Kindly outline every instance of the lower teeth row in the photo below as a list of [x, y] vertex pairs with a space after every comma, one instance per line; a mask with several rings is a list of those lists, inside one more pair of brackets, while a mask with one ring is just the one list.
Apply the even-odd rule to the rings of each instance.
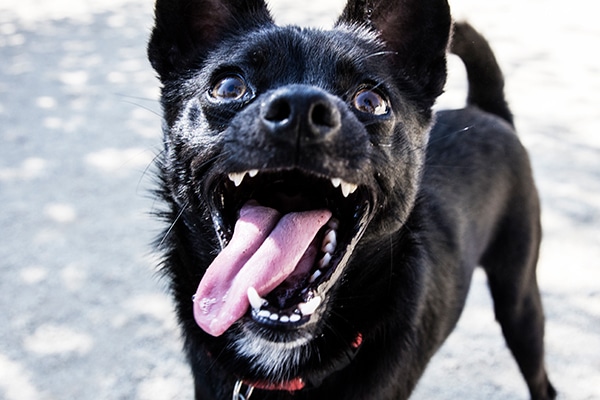
[[274, 322], [278, 321], [282, 323], [294, 323], [300, 321], [302, 317], [298, 310], [290, 315], [280, 315], [276, 313], [272, 313], [266, 310], [262, 310], [257, 312], [257, 310], [253, 310], [254, 315], [258, 318], [263, 319], [267, 319]]
[[[282, 315], [258, 308], [253, 307], [252, 311], [254, 316], [261, 319], [267, 319], [274, 322], [278, 321], [282, 323], [294, 323], [300, 321], [305, 316], [309, 316], [313, 314], [322, 302], [321, 297], [315, 297], [304, 303], [300, 303], [295, 311], [290, 315]], [[256, 290], [249, 288], [249, 297], [254, 296], [251, 292]]]

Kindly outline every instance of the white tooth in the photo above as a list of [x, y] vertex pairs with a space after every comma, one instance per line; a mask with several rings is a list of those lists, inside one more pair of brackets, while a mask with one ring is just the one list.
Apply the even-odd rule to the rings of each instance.
[[335, 231], [335, 230], [332, 229], [327, 232], [325, 236], [325, 240], [332, 243], [337, 244], [337, 235]]
[[262, 318], [270, 318], [271, 314], [270, 312], [266, 310], [261, 310], [263, 311], [258, 312], [257, 317]]
[[296, 314], [292, 314], [289, 319], [291, 323], [292, 322], [294, 323], [300, 321], [301, 317], [300, 315]]
[[320, 270], [316, 270], [311, 277], [309, 281], [311, 283], [315, 282], [322, 274]]
[[290, 317], [288, 316], [281, 316], [279, 320], [280, 322], [284, 323], [288, 323], [290, 321]]
[[279, 315], [275, 313], [274, 313], [270, 315], [269, 319], [273, 321], [275, 321], [279, 320]]
[[335, 244], [330, 242], [331, 243], [328, 243], [322, 248], [323, 252], [330, 254], [332, 254], [335, 250]]
[[329, 230], [326, 234], [323, 240], [322, 249], [324, 252], [332, 254], [334, 252], [337, 245], [337, 241], [336, 232], [333, 230]]
[[323, 257], [319, 262], [319, 268], [324, 268], [328, 267], [332, 257], [330, 253], [325, 253]]
[[244, 179], [246, 172], [242, 172], [240, 173], [232, 173], [228, 174], [229, 179], [234, 183], [236, 187], [240, 185]]
[[357, 185], [341, 181], [341, 185], [342, 195], [343, 193], [344, 197], [348, 197], [348, 195], [355, 192], [357, 188]]
[[320, 305], [322, 300], [321, 297], [317, 296], [312, 299], [308, 302], [299, 304], [298, 307], [301, 313], [305, 316], [312, 315]]
[[343, 181], [339, 178], [332, 178], [331, 181], [332, 185], [336, 188], [339, 187], [342, 182]]
[[261, 297], [259, 295], [255, 288], [251, 287], [249, 287], [247, 291], [247, 293], [248, 299], [250, 304], [253, 309], [258, 310], [267, 304], [267, 301]]
[[249, 176], [253, 178], [254, 177], [258, 174], [259, 170], [258, 169], [255, 169], [248, 171]]

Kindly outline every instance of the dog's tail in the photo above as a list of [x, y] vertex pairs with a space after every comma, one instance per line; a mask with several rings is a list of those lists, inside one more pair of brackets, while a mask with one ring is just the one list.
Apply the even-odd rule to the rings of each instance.
[[459, 56], [465, 65], [467, 73], [469, 88], [467, 103], [476, 106], [485, 111], [497, 115], [514, 126], [513, 117], [504, 95], [504, 78], [493, 52], [485, 38], [466, 22], [454, 23], [454, 31], [451, 46], [451, 52]]

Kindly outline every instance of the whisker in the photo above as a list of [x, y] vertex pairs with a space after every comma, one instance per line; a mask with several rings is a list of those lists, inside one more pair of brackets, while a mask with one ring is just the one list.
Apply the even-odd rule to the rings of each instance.
[[185, 210], [189, 205], [189, 202], [185, 202], [187, 203], [183, 204], [178, 214], [174, 220], [170, 225], [168, 229], [163, 236], [163, 237], [159, 243], [158, 243], [157, 247], [162, 247], [165, 242], [177, 223], [181, 218]]
[[399, 52], [391, 51], [379, 51], [381, 52], [372, 53], [358, 59], [359, 62], [361, 62], [365, 60], [370, 58], [375, 57], [386, 55], [397, 55], [398, 53]]
[[132, 100], [141, 101], [152, 102], [157, 103], [156, 99], [145, 98], [141, 97], [131, 96], [121, 94], [117, 94], [118, 97], [120, 97], [122, 102], [128, 104], [133, 105], [140, 108], [145, 110], [159, 117], [162, 117], [161, 113], [153, 109], [148, 106], [143, 105]]
[[473, 127], [471, 126], [467, 126], [465, 127], [448, 133], [448, 134], [440, 136], [432, 140], [432, 139], [428, 140], [428, 142], [423, 146], [418, 146], [412, 149], [410, 149], [410, 152], [422, 151], [422, 150], [426, 149], [429, 144], [435, 143], [445, 139], [453, 135], [460, 134], [467, 132]]
[[142, 172], [142, 173], [138, 181], [136, 188], [136, 192], [138, 192], [142, 183], [142, 182], [146, 176], [148, 176], [150, 169], [158, 164], [158, 159], [164, 154], [165, 150], [164, 149], [155, 154], [153, 158], [146, 166]]

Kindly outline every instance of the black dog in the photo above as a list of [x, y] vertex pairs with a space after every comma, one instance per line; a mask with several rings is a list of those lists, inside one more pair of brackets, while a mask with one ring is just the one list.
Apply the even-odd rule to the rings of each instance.
[[407, 399], [429, 360], [455, 326], [465, 302], [473, 270], [479, 264], [486, 270], [495, 304], [495, 314], [535, 400], [556, 397], [544, 367], [543, 344], [544, 320], [535, 272], [540, 237], [539, 206], [527, 155], [514, 133], [511, 114], [503, 98], [503, 79], [487, 43], [467, 25], [457, 25], [453, 50], [464, 59], [469, 75], [469, 106], [462, 110], [442, 112], [433, 117], [431, 107], [444, 88], [451, 19], [446, 0], [350, 0], [332, 31], [275, 26], [263, 0], [157, 0], [156, 23], [149, 45], [149, 57], [161, 80], [165, 148], [160, 158], [161, 196], [169, 206], [164, 215], [169, 225], [162, 241], [165, 274], [170, 278], [194, 379], [197, 399], [269, 399]]

